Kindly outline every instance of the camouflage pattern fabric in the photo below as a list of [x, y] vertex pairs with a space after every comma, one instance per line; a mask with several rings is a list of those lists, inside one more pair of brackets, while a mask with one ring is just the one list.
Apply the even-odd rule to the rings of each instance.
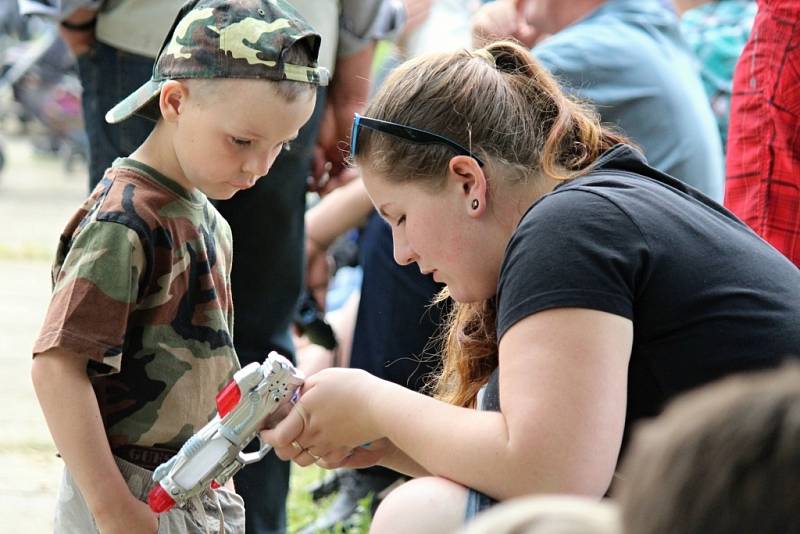
[[[223, 486], [195, 497], [183, 508], [175, 507], [165, 513], [160, 514], [157, 534], [204, 534], [222, 532], [226, 534], [245, 534], [245, 514], [242, 498]], [[65, 466], [58, 493], [52, 534], [99, 534], [94, 518], [78, 486]], [[115, 457], [115, 461], [132, 495], [141, 501], [146, 502], [147, 496], [154, 483], [152, 479], [152, 472], [136, 465]]]
[[215, 395], [239, 367], [232, 340], [233, 306], [230, 290], [231, 234], [229, 226], [201, 192], [189, 193], [156, 171], [132, 160], [119, 158], [62, 233], [53, 272], [53, 294], [42, 331], [34, 346], [34, 355], [58, 346], [90, 358], [89, 370], [112, 449], [122, 445], [153, 446], [176, 450], [215, 413]]
[[[284, 0], [199, 0], [185, 4], [178, 14], [157, 58], [151, 79], [108, 112], [105, 119], [110, 123], [120, 122], [135, 113], [157, 120], [157, 110], [150, 104], [159, 93], [163, 82], [170, 79], [227, 78], [262, 79], [276, 81], [288, 80], [316, 85], [328, 85], [329, 72], [316, 64], [322, 37]], [[297, 65], [284, 62], [284, 55], [287, 50], [302, 41], [307, 41], [313, 60], [311, 65]]]

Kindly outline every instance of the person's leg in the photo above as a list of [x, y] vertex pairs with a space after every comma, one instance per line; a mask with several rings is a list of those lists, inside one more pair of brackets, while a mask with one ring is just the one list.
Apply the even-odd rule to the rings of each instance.
[[[275, 350], [293, 360], [294, 352], [289, 330], [303, 283], [304, 263], [304, 223], [306, 183], [325, 98], [325, 90], [320, 88], [314, 114], [292, 143], [291, 150], [280, 155], [267, 176], [260, 179], [253, 188], [238, 193], [232, 199], [214, 203], [230, 225], [233, 236], [232, 290], [235, 312], [234, 343], [242, 366], [252, 362], [263, 362], [269, 351]], [[289, 463], [280, 460], [272, 453], [261, 461], [247, 466], [235, 475], [235, 486], [245, 502], [247, 533], [252, 534], [283, 533], [286, 529], [286, 500], [288, 495], [290, 468]]]
[[104, 172], [116, 158], [130, 155], [145, 139], [156, 123], [140, 117], [132, 117], [120, 124], [110, 125], [105, 122], [105, 113], [118, 102], [126, 97], [149, 79], [152, 73], [153, 59], [120, 51], [101, 42], [96, 42], [88, 52], [78, 57], [78, 68], [83, 89], [82, 100], [84, 123], [89, 142], [89, 191], [93, 189], [102, 178]]
[[389, 494], [378, 507], [371, 525], [370, 532], [374, 534], [406, 534], [412, 532], [416, 534], [437, 534], [456, 531], [464, 525], [468, 489], [446, 479], [435, 477], [424, 477], [407, 482]]

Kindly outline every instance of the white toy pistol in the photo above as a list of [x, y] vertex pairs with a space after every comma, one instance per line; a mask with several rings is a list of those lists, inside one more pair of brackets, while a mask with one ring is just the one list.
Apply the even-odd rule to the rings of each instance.
[[242, 452], [246, 445], [256, 437], [266, 417], [274, 413], [284, 404], [296, 401], [305, 378], [286, 358], [272, 351], [263, 364], [253, 362], [236, 372], [233, 378], [216, 396], [217, 415], [186, 442], [177, 454], [154, 471], [153, 479], [156, 483], [148, 494], [148, 505], [156, 513], [166, 512], [174, 506], [183, 507], [189, 499], [204, 492], [210, 487], [214, 489], [222, 485], [245, 465], [259, 461], [271, 450], [271, 446], [265, 443], [259, 438], [260, 448], [257, 452], [247, 453]]

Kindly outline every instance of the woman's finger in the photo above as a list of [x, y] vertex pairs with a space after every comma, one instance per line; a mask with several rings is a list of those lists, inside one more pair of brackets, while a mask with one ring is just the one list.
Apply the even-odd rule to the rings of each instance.
[[273, 428], [260, 431], [261, 440], [273, 446], [277, 456], [283, 460], [293, 459], [297, 453], [296, 449], [292, 445], [293, 442], [299, 440], [305, 429], [305, 423], [303, 417], [297, 410], [295, 406], [284, 419]]

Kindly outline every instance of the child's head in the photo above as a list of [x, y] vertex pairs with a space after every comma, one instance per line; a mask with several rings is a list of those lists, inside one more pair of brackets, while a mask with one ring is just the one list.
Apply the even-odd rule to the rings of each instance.
[[618, 510], [614, 503], [581, 496], [565, 495], [534, 495], [503, 502], [480, 514], [459, 533], [462, 534], [621, 534]]
[[736, 376], [683, 395], [671, 404], [662, 415], [637, 430], [623, 465], [618, 491], [625, 531], [638, 534], [711, 534], [737, 532], [758, 532], [764, 534], [800, 532], [800, 515], [797, 511], [797, 499], [800, 494], [800, 365], [793, 364], [772, 371]]
[[313, 110], [317, 86], [327, 84], [328, 72], [316, 64], [321, 38], [285, 0], [199, 0], [185, 4], [178, 14], [155, 63], [151, 79], [108, 112], [105, 120], [115, 124], [135, 114], [156, 120], [160, 145], [175, 163], [170, 170], [178, 181], [200, 189], [212, 198], [228, 198], [238, 190], [252, 186], [258, 178], [266, 173], [283, 146], [296, 136], [299, 129], [309, 118]]

